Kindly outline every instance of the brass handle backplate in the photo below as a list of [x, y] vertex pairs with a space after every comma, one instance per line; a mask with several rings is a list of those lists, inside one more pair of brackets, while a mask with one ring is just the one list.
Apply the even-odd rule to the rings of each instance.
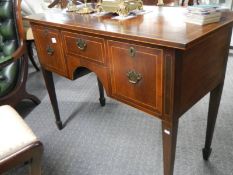
[[142, 75], [134, 70], [130, 70], [127, 72], [127, 76], [130, 83], [134, 84], [138, 83], [142, 78]]
[[44, 28], [44, 35], [47, 36], [49, 32], [50, 31], [46, 28], [45, 30]]
[[129, 50], [129, 54], [131, 57], [135, 57], [136, 53], [136, 49], [134, 47], [130, 47]]
[[81, 39], [77, 39], [77, 43], [76, 41], [77, 47], [81, 50], [85, 50], [85, 49], [87, 46], [86, 42], [84, 41], [86, 40]]
[[54, 50], [49, 44], [46, 49], [48, 55], [52, 56], [54, 52]]

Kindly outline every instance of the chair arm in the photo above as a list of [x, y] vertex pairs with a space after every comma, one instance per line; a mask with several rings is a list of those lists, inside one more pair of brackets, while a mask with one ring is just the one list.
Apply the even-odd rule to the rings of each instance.
[[15, 61], [20, 58], [25, 54], [26, 50], [26, 44], [23, 42], [26, 42], [22, 40], [20, 43], [20, 45], [17, 49], [12, 55], [13, 60]]
[[24, 41], [21, 41], [20, 45], [21, 46], [17, 48], [17, 49], [12, 55], [6, 56], [2, 59], [0, 61], [0, 68], [2, 68], [17, 60], [23, 56], [25, 52], [26, 48], [26, 44], [25, 46]]

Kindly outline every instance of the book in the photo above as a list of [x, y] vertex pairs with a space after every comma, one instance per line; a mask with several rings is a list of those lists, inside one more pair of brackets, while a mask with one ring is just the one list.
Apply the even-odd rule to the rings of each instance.
[[212, 17], [214, 18], [204, 19], [186, 19], [186, 22], [189, 23], [200, 25], [211, 24], [209, 23], [219, 22], [220, 21], [220, 17]]
[[192, 19], [200, 19], [201, 20], [208, 19], [216, 17], [217, 19], [217, 17], [221, 17], [221, 12], [212, 12], [214, 13], [203, 14], [189, 13], [186, 14], [186, 17]]
[[210, 4], [201, 4], [203, 5], [198, 5], [188, 6], [187, 9], [193, 11], [204, 11], [215, 10], [220, 7], [218, 6], [220, 5]]
[[210, 14], [215, 13], [219, 10], [216, 10], [220, 7], [219, 6], [213, 5], [195, 5], [193, 6], [189, 6], [187, 7], [188, 13], [195, 14], [206, 15]]
[[220, 6], [216, 5], [193, 5], [195, 6], [191, 6], [187, 7], [188, 12], [186, 14], [186, 22], [201, 25], [207, 24], [220, 21], [221, 16], [221, 12], [216, 9]]
[[188, 8], [188, 13], [199, 14], [203, 15], [207, 14], [214, 13], [218, 10], [215, 9], [207, 10], [197, 10], [199, 9], [195, 10], [189, 10]]

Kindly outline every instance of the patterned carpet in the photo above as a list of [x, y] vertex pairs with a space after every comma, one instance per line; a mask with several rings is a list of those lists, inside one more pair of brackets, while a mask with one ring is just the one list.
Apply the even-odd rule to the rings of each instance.
[[[30, 68], [30, 72], [28, 84], [28, 91], [38, 96], [41, 100], [41, 104], [35, 107], [31, 102], [22, 102], [18, 107], [19, 112], [26, 117], [25, 119], [30, 126], [43, 143], [45, 149], [42, 170], [44, 175], [163, 175], [161, 132], [161, 128], [160, 121], [146, 114], [107, 97], [107, 102], [105, 107], [100, 107], [98, 100], [98, 90], [95, 74], [90, 74], [73, 82], [61, 77], [55, 76], [56, 87], [62, 119], [66, 125], [64, 129], [60, 131], [56, 128], [54, 121], [54, 116], [42, 77], [41, 72], [34, 72], [34, 68]], [[233, 175], [233, 102], [233, 54], [230, 53], [224, 90], [212, 145], [213, 151], [209, 162], [203, 161], [201, 151], [204, 144], [208, 102], [208, 95], [187, 112], [181, 118], [179, 126], [175, 166], [174, 175]], [[28, 166], [21, 166], [5, 174], [10, 175], [26, 175]]]

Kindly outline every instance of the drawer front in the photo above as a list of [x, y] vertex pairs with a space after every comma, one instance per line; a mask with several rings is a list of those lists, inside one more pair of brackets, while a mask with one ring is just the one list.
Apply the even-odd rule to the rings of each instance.
[[140, 46], [111, 41], [108, 41], [110, 58], [111, 58], [111, 67], [112, 96], [133, 106], [141, 107], [145, 111], [154, 114], [158, 115], [162, 113], [162, 99], [163, 63], [163, 51], [160, 49]]
[[66, 64], [61, 43], [61, 38], [60, 33], [58, 30], [44, 27], [42, 26], [32, 25], [33, 35], [34, 35], [37, 48], [39, 56], [40, 63], [47, 69], [56, 73], [67, 76], [66, 75], [67, 73]]
[[86, 59], [100, 63], [104, 63], [104, 39], [93, 37], [88, 36], [75, 33], [65, 32], [62, 33], [65, 46], [65, 53], [69, 55], [78, 56], [80, 56]]

